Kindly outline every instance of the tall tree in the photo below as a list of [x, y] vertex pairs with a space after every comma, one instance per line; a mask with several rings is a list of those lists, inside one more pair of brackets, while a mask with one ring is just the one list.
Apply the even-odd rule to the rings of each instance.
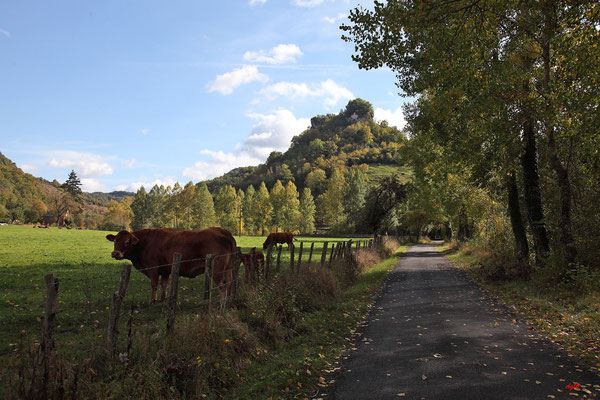
[[316, 207], [310, 188], [304, 188], [300, 197], [299, 208], [300, 216], [300, 220], [299, 229], [301, 233], [312, 233], [315, 228], [314, 223]]
[[276, 232], [280, 230], [283, 226], [285, 222], [285, 208], [286, 198], [285, 189], [280, 180], [277, 180], [271, 190], [269, 196], [270, 202], [272, 206], [271, 221], [272, 226]]
[[147, 228], [149, 225], [151, 217], [151, 211], [149, 205], [149, 196], [143, 185], [138, 190], [134, 196], [131, 204], [131, 208], [133, 215], [131, 225], [133, 230], [137, 230]]
[[296, 187], [293, 182], [289, 181], [285, 187], [285, 198], [283, 208], [283, 220], [282, 227], [284, 231], [289, 232], [295, 232], [299, 230], [300, 220], [301, 216], [299, 210], [299, 195]]
[[354, 231], [356, 226], [358, 217], [364, 204], [367, 191], [367, 183], [366, 176], [359, 168], [352, 168], [347, 172], [343, 192], [342, 202], [347, 223], [350, 229]]
[[242, 210], [244, 221], [245, 229], [246, 233], [252, 234], [256, 232], [257, 228], [255, 218], [255, 213], [253, 209], [255, 205], [255, 194], [256, 192], [252, 184], [247, 187], [243, 200]]
[[322, 195], [318, 197], [319, 210], [321, 214], [323, 222], [331, 227], [338, 226], [343, 221], [344, 215], [343, 196], [343, 192], [345, 181], [344, 176], [339, 168], [335, 168], [327, 182], [327, 189]]
[[207, 187], [206, 183], [202, 182], [198, 186], [195, 191], [195, 195], [192, 207], [193, 223], [193, 228], [202, 229], [215, 225], [216, 219], [213, 198]]
[[263, 235], [269, 232], [270, 228], [270, 218], [273, 207], [270, 200], [270, 196], [266, 186], [264, 182], [261, 182], [259, 189], [256, 193], [254, 197], [253, 208], [253, 219], [255, 223], [258, 230]]
[[215, 198], [215, 212], [221, 227], [232, 232], [236, 232], [238, 224], [238, 219], [236, 213], [236, 209], [237, 195], [235, 190], [231, 185], [223, 186]]
[[548, 240], [541, 197], [537, 162], [536, 125], [534, 88], [530, 84], [535, 78], [536, 61], [534, 57], [536, 46], [526, 32], [536, 23], [530, 18], [540, 12], [533, 3], [493, 3], [486, 7], [464, 1], [440, 3], [397, 1], [376, 4], [374, 10], [354, 9], [349, 19], [355, 24], [341, 27], [350, 35], [343, 38], [355, 43], [358, 55], [353, 56], [361, 68], [375, 68], [386, 65], [398, 73], [400, 87], [409, 95], [432, 93], [436, 96], [455, 97], [461, 103], [475, 105], [470, 114], [483, 104], [490, 110], [502, 105], [513, 112], [508, 114], [519, 128], [507, 134], [518, 137], [522, 133], [523, 156], [521, 162], [524, 190], [530, 224], [533, 235], [538, 262], [542, 263], [548, 253]]
[[60, 186], [73, 197], [73, 199], [79, 202], [82, 194], [81, 186], [81, 182], [74, 170], [72, 170], [64, 184]]

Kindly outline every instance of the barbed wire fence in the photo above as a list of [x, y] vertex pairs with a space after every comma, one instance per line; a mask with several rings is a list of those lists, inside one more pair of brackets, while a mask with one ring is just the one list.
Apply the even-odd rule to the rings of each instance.
[[[43, 296], [43, 314], [32, 322], [14, 312], [14, 318], [6, 325], [13, 328], [21, 326], [31, 327], [37, 323], [42, 326], [39, 341], [33, 341], [36, 348], [35, 361], [40, 369], [37, 393], [43, 396], [47, 389], [51, 355], [59, 349], [54, 336], [62, 335], [61, 345], [72, 344], [74, 349], [88, 343], [79, 352], [84, 353], [104, 344], [108, 362], [127, 356], [131, 352], [134, 321], [139, 325], [155, 322], [157, 318], [165, 318], [166, 336], [173, 334], [177, 313], [204, 311], [210, 313], [222, 311], [226, 304], [233, 303], [242, 285], [255, 285], [262, 281], [268, 281], [281, 272], [283, 264], [282, 245], [267, 247], [266, 255], [252, 247], [249, 253], [242, 253], [240, 246], [233, 253], [210, 255], [201, 258], [181, 260], [181, 255], [176, 253], [171, 263], [139, 269], [140, 272], [164, 268], [170, 268], [168, 295], [162, 308], [152, 307], [147, 301], [147, 285], [143, 290], [143, 276], [138, 274], [131, 275], [131, 264], [125, 263], [119, 271], [107, 271], [103, 277], [92, 277], [59, 279], [52, 273], [45, 275], [43, 284], [0, 288], [0, 294], [31, 291], [39, 293], [22, 296], [29, 300], [30, 309]], [[313, 264], [315, 241], [306, 247], [300, 241], [296, 258], [296, 247], [294, 243], [289, 245], [289, 265], [285, 268], [289, 274], [300, 274], [302, 269], [310, 265], [330, 268], [334, 260], [352, 261], [361, 249], [372, 248], [378, 243], [379, 238], [366, 240], [348, 241], [323, 241], [320, 260]], [[180, 272], [186, 263], [199, 262], [204, 264], [204, 286], [199, 291], [196, 284], [180, 285]], [[19, 346], [23, 350], [23, 334], [17, 333], [7, 349], [1, 349], [0, 354], [15, 355]], [[77, 303], [64, 304], [60, 297], [69, 290], [77, 291], [85, 299]], [[215, 261], [224, 257], [228, 258], [224, 268], [215, 268]], [[127, 331], [126, 344], [119, 342], [119, 335], [122, 330]], [[239, 270], [243, 263], [244, 269], [243, 280]], [[119, 321], [130, 312], [127, 321]], [[241, 263], [243, 254], [247, 255], [245, 262]], [[118, 352], [119, 346], [125, 347], [124, 351]], [[112, 288], [107, 282], [113, 281]]]

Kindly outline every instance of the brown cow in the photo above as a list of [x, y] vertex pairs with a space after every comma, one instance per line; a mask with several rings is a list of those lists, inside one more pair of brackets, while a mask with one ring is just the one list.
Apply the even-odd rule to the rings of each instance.
[[[264, 271], [264, 266], [265, 260], [264, 255], [261, 251], [256, 251], [254, 259], [254, 275], [258, 277], [259, 271]], [[250, 268], [251, 264], [251, 253], [242, 253], [240, 257], [245, 269], [245, 281], [248, 282], [251, 276]]]
[[213, 279], [219, 288], [222, 305], [230, 291], [232, 275], [233, 254], [236, 250], [236, 241], [230, 232], [219, 227], [213, 227], [203, 230], [185, 231], [166, 228], [152, 229], [145, 229], [132, 232], [122, 230], [116, 236], [111, 234], [105, 236], [108, 240], [114, 242], [114, 250], [110, 255], [117, 260], [126, 259], [130, 260], [134, 267], [150, 278], [152, 289], [150, 303], [156, 301], [158, 279], [160, 275], [162, 291], [160, 302], [166, 298], [166, 288], [170, 273], [173, 256], [176, 252], [181, 254], [180, 276], [192, 278], [204, 272], [205, 268], [205, 259], [208, 254], [215, 255], [213, 267]]
[[282, 243], [287, 243], [289, 248], [292, 244], [293, 240], [293, 234], [288, 232], [280, 232], [278, 233], [270, 233], [265, 241], [263, 245], [263, 249], [267, 249], [268, 245], [274, 245], [279, 243], [284, 244]]

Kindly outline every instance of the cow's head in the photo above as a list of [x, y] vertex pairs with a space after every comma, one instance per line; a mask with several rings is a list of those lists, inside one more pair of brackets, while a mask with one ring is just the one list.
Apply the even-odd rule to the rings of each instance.
[[114, 242], [114, 250], [111, 254], [112, 257], [119, 260], [126, 258], [128, 251], [139, 242], [139, 239], [132, 233], [126, 230], [121, 230], [116, 236], [111, 234], [106, 236], [107, 240]]

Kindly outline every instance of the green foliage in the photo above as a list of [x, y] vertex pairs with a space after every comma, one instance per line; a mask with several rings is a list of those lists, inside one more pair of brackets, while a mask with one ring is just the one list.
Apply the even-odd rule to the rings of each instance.
[[300, 218], [299, 225], [299, 229], [301, 233], [312, 233], [315, 228], [314, 223], [316, 210], [316, 206], [310, 188], [304, 188], [301, 195], [300, 199], [299, 208]]
[[231, 232], [236, 232], [238, 224], [237, 214], [236, 210], [237, 200], [237, 195], [235, 189], [231, 186], [228, 185], [221, 188], [221, 189], [215, 198], [215, 212], [220, 225], [225, 229]]
[[367, 183], [366, 176], [359, 168], [352, 168], [346, 175], [342, 198], [342, 202], [347, 221], [350, 231], [354, 232], [356, 229], [357, 217], [361, 212], [365, 202], [365, 198], [367, 191]]
[[196, 229], [203, 229], [215, 225], [216, 219], [213, 198], [205, 183], [200, 183], [196, 189], [192, 209], [192, 213], [194, 217], [194, 222], [192, 226]]
[[321, 195], [318, 198], [319, 209], [320, 217], [325, 224], [331, 226], [337, 226], [343, 222], [344, 214], [343, 195], [345, 180], [344, 176], [339, 169], [335, 169], [327, 182], [327, 190]]

